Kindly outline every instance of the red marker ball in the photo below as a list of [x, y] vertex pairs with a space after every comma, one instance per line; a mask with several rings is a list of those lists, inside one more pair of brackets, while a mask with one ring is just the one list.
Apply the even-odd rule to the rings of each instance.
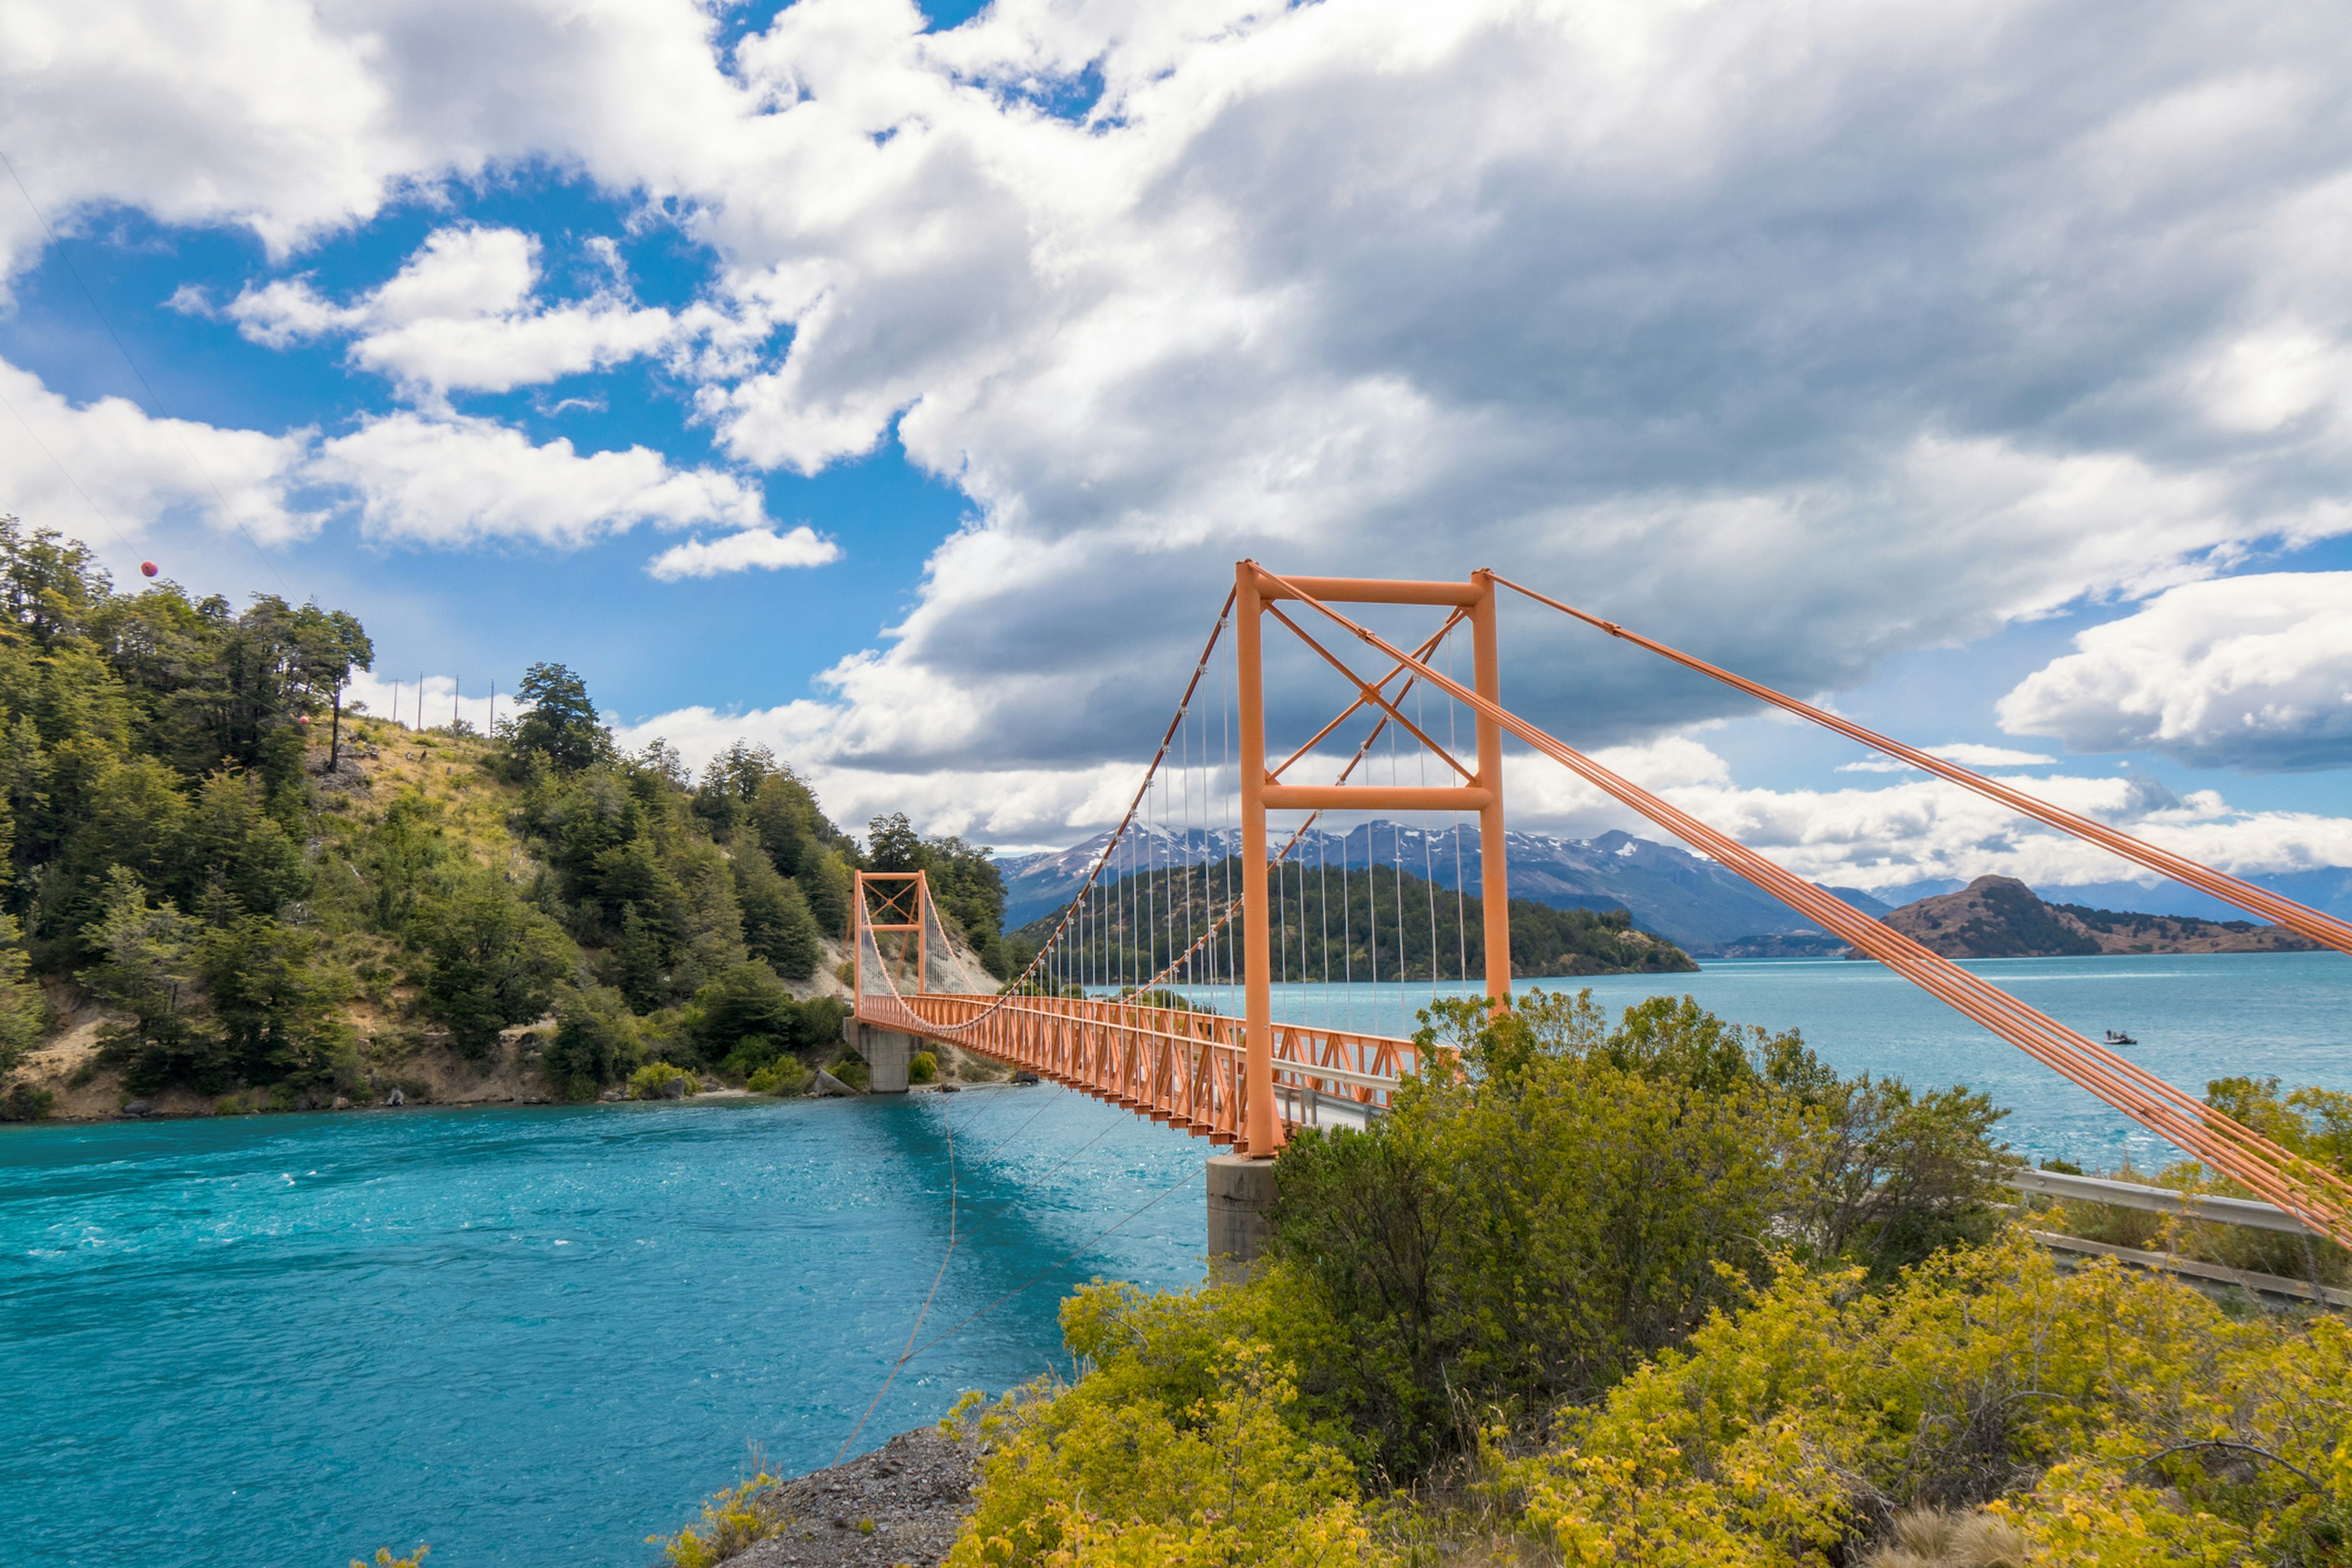
[[158, 575], [160, 568], [153, 561], [142, 561], [140, 569], [143, 576], [152, 579]]
[[296, 721], [299, 726], [307, 727], [312, 722], [309, 715], [299, 715]]

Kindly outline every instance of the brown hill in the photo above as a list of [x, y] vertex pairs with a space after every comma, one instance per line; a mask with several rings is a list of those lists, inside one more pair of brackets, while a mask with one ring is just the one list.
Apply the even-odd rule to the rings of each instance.
[[2074, 904], [2050, 905], [2017, 879], [1985, 875], [1958, 892], [1923, 899], [1882, 916], [1884, 922], [1946, 958], [1975, 958], [2148, 953], [2311, 951], [2316, 945], [2284, 927], [2243, 921], [2217, 921], [2197, 918], [2105, 910]]

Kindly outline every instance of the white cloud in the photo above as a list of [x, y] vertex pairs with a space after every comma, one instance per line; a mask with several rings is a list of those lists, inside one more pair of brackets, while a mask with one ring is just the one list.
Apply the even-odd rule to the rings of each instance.
[[667, 550], [648, 563], [646, 571], [660, 581], [674, 581], [686, 577], [708, 577], [750, 570], [819, 566], [838, 560], [843, 552], [836, 542], [820, 536], [806, 524], [780, 534], [773, 528], [747, 530], [708, 542], [698, 538]]
[[[2168, 8], [2126, 67], [2057, 6], [2014, 3], [1984, 18], [1924, 9], [1339, 5], [1198, 18], [1002, 4], [971, 27], [926, 35], [910, 8], [803, 0], [738, 55], [743, 75], [781, 106], [760, 145], [770, 181], [711, 211], [709, 231], [793, 337], [780, 364], [706, 388], [702, 407], [742, 458], [806, 471], [870, 450], [893, 426], [916, 459], [961, 484], [982, 513], [939, 551], [894, 644], [834, 671], [872, 764], [898, 769], [1133, 744], [1242, 553], [1298, 570], [1455, 575], [1485, 561], [1778, 684], [1821, 690], [1860, 680], [1888, 651], [1958, 644], [2091, 595], [2143, 596], [2207, 574], [2262, 542], [2343, 531], [2344, 453], [2283, 447], [2267, 429], [2221, 457], [2200, 364], [2244, 332], [2245, 310], [2295, 308], [2340, 342], [2281, 235], [2323, 223], [2352, 138], [2326, 105], [2343, 39], [2309, 10], [2259, 44]], [[1596, 658], [1523, 620], [1512, 679], [1532, 704], [1569, 703], [1603, 741], [1723, 711], [1726, 699], [1666, 669]], [[1107, 86], [1087, 126], [1032, 114], [971, 84], [1052, 86], [1087, 62]], [[1027, 649], [1075, 644], [1103, 652], [1048, 672]], [[1999, 108], [1969, 84], [2008, 83]]]
[[[285, 348], [302, 341], [356, 328], [367, 320], [364, 310], [338, 306], [316, 294], [306, 279], [278, 279], [258, 289], [248, 288], [219, 312], [236, 322], [241, 336], [272, 348]], [[210, 301], [184, 287], [167, 302], [187, 313], [210, 313]]]
[[265, 545], [303, 537], [316, 530], [321, 514], [304, 510], [292, 500], [313, 433], [300, 430], [276, 437], [184, 421], [154, 419], [125, 398], [108, 397], [78, 406], [22, 369], [0, 362], [0, 492], [6, 507], [37, 526], [54, 526], [105, 550], [118, 540], [126, 544], [165, 518], [187, 514], [226, 535], [241, 528]]
[[[2352, 301], [2336, 261], [2352, 240], [2352, 36], [2326, 5], [2278, 5], [2258, 29], [2186, 0], [2145, 8], [2128, 35], [2058, 0], [1623, 7], [1590, 0], [1188, 7], [1000, 0], [967, 26], [931, 34], [907, 0], [800, 0], [722, 60], [713, 12], [685, 0], [387, 0], [378, 5], [26, 3], [0, 26], [0, 134], [66, 213], [126, 201], [175, 222], [244, 223], [280, 247], [373, 212], [392, 190], [539, 162], [662, 207], [720, 256], [730, 329], [695, 340], [700, 410], [738, 459], [813, 472], [889, 438], [970, 496], [975, 516], [935, 553], [898, 636], [836, 666], [841, 756], [895, 777], [941, 768], [1083, 770], [1142, 743], [1239, 554], [1298, 570], [1454, 575], [1486, 563], [1788, 689], [1838, 689], [1899, 650], [1958, 644], [2092, 597], [2144, 598], [2232, 567], [2255, 550], [2352, 528], [2352, 448], [2340, 436]], [[292, 294], [251, 310], [256, 331], [356, 331], [354, 355], [433, 396], [651, 353], [652, 312], [537, 302], [529, 243], [478, 230], [413, 264], [449, 284], [425, 315]], [[1722, 694], [1514, 610], [1507, 625], [1513, 702], [1596, 743], [1632, 742], [1726, 710]], [[482, 487], [403, 510], [433, 477], [383, 463], [375, 524], [416, 537], [576, 537], [605, 526], [551, 479], [509, 521]], [[716, 494], [641, 515], [761, 529]], [[1039, 110], [1086, 72], [1104, 89], [1081, 123]], [[604, 493], [635, 495], [671, 480], [637, 465], [603, 468]], [[387, 311], [341, 328], [320, 311]]]
[[364, 531], [377, 540], [455, 549], [509, 540], [573, 550], [646, 523], [667, 529], [717, 526], [738, 531], [699, 548], [721, 564], [817, 564], [838, 548], [803, 527], [777, 536], [768, 526], [761, 488], [720, 468], [679, 467], [646, 447], [582, 454], [565, 438], [534, 446], [522, 432], [486, 418], [403, 411], [366, 419], [348, 433], [322, 440], [314, 429], [276, 436], [152, 417], [120, 397], [77, 406], [26, 373], [0, 362], [0, 495], [29, 521], [82, 537], [104, 551], [125, 548], [158, 523], [185, 514], [225, 534], [240, 530], [264, 546], [311, 535], [339, 506], [355, 510]]
[[364, 530], [373, 537], [451, 549], [498, 540], [523, 540], [560, 548], [579, 548], [646, 521], [674, 529], [712, 523], [751, 529], [765, 521], [759, 489], [720, 469], [674, 468], [663, 456], [643, 447], [582, 455], [564, 438], [534, 447], [520, 431], [481, 418], [401, 412], [364, 421], [356, 431], [325, 441], [309, 470], [312, 479], [352, 492]]
[[2054, 736], [2079, 752], [2158, 751], [2195, 764], [2279, 769], [2339, 766], [2352, 761], [2352, 572], [2257, 574], [2175, 587], [2135, 613], [2079, 634], [2076, 648], [2026, 678], [1998, 704], [2001, 727], [2015, 733]]
[[[1918, 748], [1934, 756], [1969, 767], [2042, 765], [2055, 763], [2054, 757], [2013, 749], [1970, 742], [1952, 742], [1942, 745]], [[1835, 772], [1892, 773], [1916, 772], [1909, 764], [1874, 752], [1864, 759], [1839, 765]]]
[[546, 306], [532, 300], [541, 277], [538, 239], [514, 229], [457, 226], [436, 230], [392, 279], [347, 306], [323, 300], [301, 277], [245, 289], [223, 311], [249, 340], [277, 348], [321, 336], [352, 334], [351, 363], [392, 377], [413, 393], [436, 402], [454, 390], [500, 392], [604, 367], [673, 346], [720, 321], [715, 311], [701, 306], [682, 315], [635, 306], [619, 284], [585, 300]]
[[[1685, 735], [1595, 751], [1595, 760], [1815, 883], [1874, 889], [2000, 873], [2044, 889], [2149, 879], [2136, 867], [2086, 843], [2048, 830], [1976, 795], [1929, 778], [1871, 788], [1771, 790], [1739, 785], [1723, 757]], [[925, 832], [955, 833], [1003, 846], [1059, 846], [1117, 823], [1143, 776], [1139, 762], [1085, 766], [904, 771], [871, 767], [856, 755], [853, 715], [840, 704], [805, 701], [735, 714], [696, 706], [616, 727], [616, 737], [630, 749], [665, 739], [697, 768], [740, 738], [768, 745], [810, 779], [835, 820], [853, 826], [887, 811], [905, 811]], [[2352, 864], [2352, 818], [2306, 813], [2238, 809], [2210, 790], [2181, 798], [2145, 776], [2011, 776], [2003, 782], [2235, 875], [2262, 875]], [[1506, 804], [1513, 828], [1584, 837], [1617, 828], [1658, 840], [1670, 836], [1547, 759], [1514, 750], [1506, 755]], [[1339, 755], [1303, 763], [1300, 777], [1334, 775]], [[1194, 784], [1196, 801], [1227, 786], [1217, 784]]]

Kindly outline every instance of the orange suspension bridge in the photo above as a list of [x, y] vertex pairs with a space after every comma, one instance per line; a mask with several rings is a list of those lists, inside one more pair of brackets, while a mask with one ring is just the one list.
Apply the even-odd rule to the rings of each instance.
[[[1401, 1077], [1423, 1067], [1404, 1011], [1422, 991], [1439, 998], [1481, 977], [1489, 1006], [1508, 1007], [1513, 977], [1505, 854], [1502, 751], [1507, 734], [1914, 983], [2051, 1069], [2322, 1235], [2352, 1246], [2352, 1186], [1639, 787], [1503, 705], [1496, 630], [1497, 595], [1506, 590], [2337, 950], [2352, 954], [2352, 925], [1990, 779], [1486, 571], [1459, 583], [1285, 577], [1244, 561], [1140, 786], [1034, 960], [1007, 986], [971, 974], [957, 956], [923, 872], [859, 872], [851, 919], [858, 1027], [915, 1040], [946, 1041], [1201, 1136], [1249, 1160], [1270, 1160], [1297, 1126], [1360, 1122], [1385, 1107]], [[1278, 761], [1267, 745], [1267, 632], [1276, 632], [1284, 670], [1318, 668], [1338, 682], [1345, 705]], [[1324, 815], [1375, 812], [1453, 820], [1452, 831], [1355, 837], [1316, 830]], [[1372, 629], [1405, 613], [1434, 614], [1436, 627], [1416, 642]], [[1467, 888], [1464, 826], [1475, 817], [1476, 892]], [[1275, 1017], [1277, 982], [1296, 1012], [1321, 1021]], [[1276, 843], [1268, 817], [1296, 819]]]

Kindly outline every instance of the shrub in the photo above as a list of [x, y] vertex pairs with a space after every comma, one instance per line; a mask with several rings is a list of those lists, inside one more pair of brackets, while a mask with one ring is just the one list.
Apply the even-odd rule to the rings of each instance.
[[420, 1568], [424, 1558], [431, 1552], [428, 1544], [419, 1544], [414, 1552], [404, 1557], [395, 1557], [389, 1547], [380, 1547], [372, 1562], [364, 1563], [359, 1560], [352, 1560], [350, 1568]]
[[800, 1032], [800, 1007], [766, 962], [752, 960], [730, 966], [716, 978], [696, 991], [692, 1005], [696, 1036], [707, 1060], [719, 1061], [733, 1053], [747, 1037], [757, 1037], [764, 1041], [791, 1040]]
[[1571, 1414], [1554, 1445], [1529, 1458], [1497, 1461], [1497, 1479], [1570, 1563], [1796, 1563], [1817, 1552], [1845, 1560], [1907, 1510], [1992, 1505], [2033, 1544], [2033, 1560], [2083, 1563], [2335, 1563], [2352, 1509], [2352, 1479], [2341, 1446], [2352, 1422], [2352, 1327], [2331, 1316], [2299, 1327], [2268, 1320], [2236, 1321], [2188, 1287], [2101, 1262], [2067, 1274], [2021, 1233], [1995, 1247], [1942, 1254], [1883, 1293], [1857, 1290], [1863, 1270], [1786, 1268], [1746, 1307], [1717, 1319], [1588, 1410]]
[[1215, 1350], [1206, 1392], [1191, 1401], [1171, 1400], [1139, 1345], [1114, 1351], [1076, 1388], [999, 1407], [998, 1422], [1012, 1428], [985, 1460], [979, 1503], [945, 1562], [949, 1568], [1242, 1563], [1275, 1568], [1325, 1568], [1394, 1561], [1374, 1541], [1359, 1500], [1354, 1469], [1339, 1449], [1302, 1431], [1293, 1415], [1298, 1396], [1289, 1373], [1264, 1345], [1234, 1341]]
[[1304, 1374], [1308, 1390], [1337, 1398], [1382, 1468], [1402, 1479], [1474, 1440], [1467, 1413], [1532, 1422], [1563, 1401], [1590, 1399], [1737, 1299], [1741, 1278], [1769, 1272], [1769, 1247], [1795, 1245], [1811, 1256], [1861, 1256], [1884, 1276], [1907, 1257], [1989, 1232], [1990, 1106], [1962, 1091], [1920, 1099], [1898, 1084], [1840, 1080], [1790, 1036], [1735, 1028], [1685, 999], [1654, 998], [1629, 1009], [1612, 1030], [1589, 998], [1536, 992], [1496, 1026], [1479, 1004], [1440, 1004], [1422, 1038], [1433, 1061], [1458, 1055], [1464, 1069], [1402, 1086], [1391, 1112], [1363, 1131], [1301, 1132], [1280, 1161], [1273, 1247], [1354, 1345], [1352, 1355]]
[[618, 989], [602, 986], [577, 987], [566, 985], [558, 990], [555, 1004], [557, 1028], [543, 1055], [543, 1068], [551, 1083], [569, 1098], [584, 1099], [630, 1071], [642, 1056], [637, 1022]]
[[871, 1085], [870, 1068], [865, 1060], [853, 1053], [845, 1052], [829, 1065], [828, 1071], [847, 1087], [862, 1091], [869, 1091]]
[[22, 931], [14, 917], [0, 913], [0, 1074], [9, 1071], [26, 1052], [37, 1044], [47, 1021], [47, 1010], [39, 986], [26, 978], [30, 959], [21, 943]]
[[814, 1080], [813, 1071], [795, 1057], [785, 1055], [779, 1057], [769, 1066], [752, 1073], [747, 1086], [755, 1093], [792, 1097], [803, 1093]]
[[655, 1100], [678, 1098], [698, 1092], [698, 1080], [693, 1073], [664, 1061], [656, 1061], [638, 1068], [629, 1077], [628, 1085], [632, 1099]]
[[662, 1546], [664, 1561], [674, 1568], [710, 1568], [778, 1532], [793, 1521], [777, 1505], [775, 1492], [779, 1479], [761, 1471], [738, 1486], [713, 1496], [703, 1507], [699, 1519], [672, 1537], [648, 1537], [647, 1542]]
[[939, 1075], [939, 1064], [935, 1053], [927, 1050], [914, 1052], [908, 1060], [908, 1081], [913, 1084], [927, 1084], [935, 1081]]
[[20, 1082], [11, 1086], [4, 1095], [0, 1095], [0, 1121], [37, 1121], [50, 1116], [56, 1100], [53, 1091]]

